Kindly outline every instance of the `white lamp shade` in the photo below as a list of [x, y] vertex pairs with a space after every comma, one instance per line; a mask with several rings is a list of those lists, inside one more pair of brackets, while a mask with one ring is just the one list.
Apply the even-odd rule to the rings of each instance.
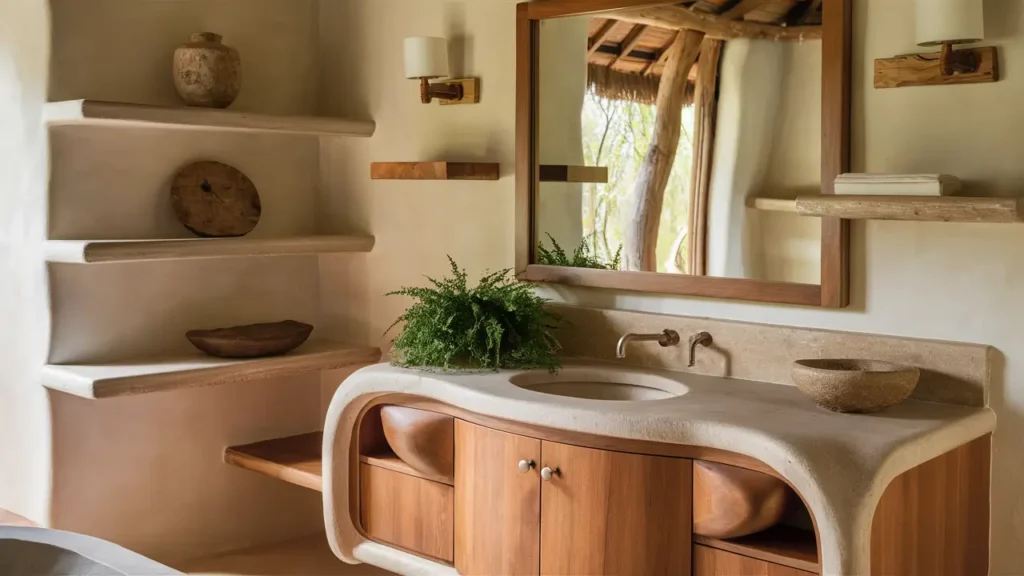
[[405, 39], [405, 66], [406, 78], [411, 79], [449, 77], [448, 44], [447, 39], [436, 37], [410, 37]]
[[984, 39], [984, 21], [983, 0], [916, 0], [916, 37], [918, 46], [933, 46], [945, 43], [963, 43], [976, 42]]

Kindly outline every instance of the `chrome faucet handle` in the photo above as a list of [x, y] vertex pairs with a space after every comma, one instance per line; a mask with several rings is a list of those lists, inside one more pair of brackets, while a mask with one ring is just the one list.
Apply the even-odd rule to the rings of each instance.
[[616, 348], [616, 354], [617, 358], [622, 359], [626, 357], [626, 346], [629, 341], [657, 341], [663, 347], [677, 346], [680, 342], [680, 337], [678, 331], [667, 329], [662, 332], [654, 334], [644, 334], [628, 333], [621, 337]]

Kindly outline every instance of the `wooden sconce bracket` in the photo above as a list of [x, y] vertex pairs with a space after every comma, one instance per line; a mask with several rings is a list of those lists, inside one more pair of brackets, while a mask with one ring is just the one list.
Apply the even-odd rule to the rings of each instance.
[[912, 86], [932, 86], [994, 82], [999, 80], [998, 51], [996, 47], [987, 47], [956, 49], [950, 44], [944, 44], [941, 52], [903, 55], [891, 58], [875, 60], [874, 84], [876, 88], [894, 88]]
[[428, 79], [422, 78], [420, 87], [421, 101], [425, 104], [429, 104], [435, 99], [439, 100], [441, 105], [455, 105], [479, 103], [478, 79], [456, 79], [431, 84]]

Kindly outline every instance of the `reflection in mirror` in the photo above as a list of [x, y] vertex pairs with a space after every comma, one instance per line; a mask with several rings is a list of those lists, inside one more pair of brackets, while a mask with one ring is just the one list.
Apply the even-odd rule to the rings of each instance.
[[[800, 195], [820, 193], [822, 164], [821, 115], [821, 0], [773, 0], [769, 2], [701, 0], [672, 5], [540, 21], [537, 120], [537, 154], [542, 179], [534, 201], [535, 263], [816, 284], [821, 280], [821, 220], [755, 208], [754, 198], [794, 199]], [[705, 19], [703, 27], [721, 32], [704, 34], [684, 27], [694, 17]]]

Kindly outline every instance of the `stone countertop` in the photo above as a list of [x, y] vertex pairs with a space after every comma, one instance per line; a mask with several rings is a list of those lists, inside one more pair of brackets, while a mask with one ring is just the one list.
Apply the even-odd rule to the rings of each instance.
[[[550, 428], [620, 438], [716, 448], [751, 456], [776, 470], [799, 491], [817, 521], [823, 574], [868, 574], [871, 521], [879, 499], [891, 480], [906, 471], [994, 430], [996, 417], [990, 409], [908, 401], [873, 415], [836, 414], [820, 408], [793, 386], [664, 371], [640, 370], [600, 363], [571, 363], [556, 378], [563, 381], [625, 382], [652, 375], [684, 395], [655, 401], [605, 401], [551, 395], [515, 386], [509, 379], [547, 379], [514, 371], [455, 374], [424, 372], [380, 364], [357, 371], [336, 393], [328, 411], [324, 439], [324, 505], [328, 536], [334, 552], [347, 561], [366, 561], [405, 573], [455, 574], [453, 569], [371, 543], [359, 536], [348, 517], [348, 448], [357, 413], [376, 396], [401, 392], [435, 400], [478, 414]], [[345, 513], [334, 514], [335, 501]]]

